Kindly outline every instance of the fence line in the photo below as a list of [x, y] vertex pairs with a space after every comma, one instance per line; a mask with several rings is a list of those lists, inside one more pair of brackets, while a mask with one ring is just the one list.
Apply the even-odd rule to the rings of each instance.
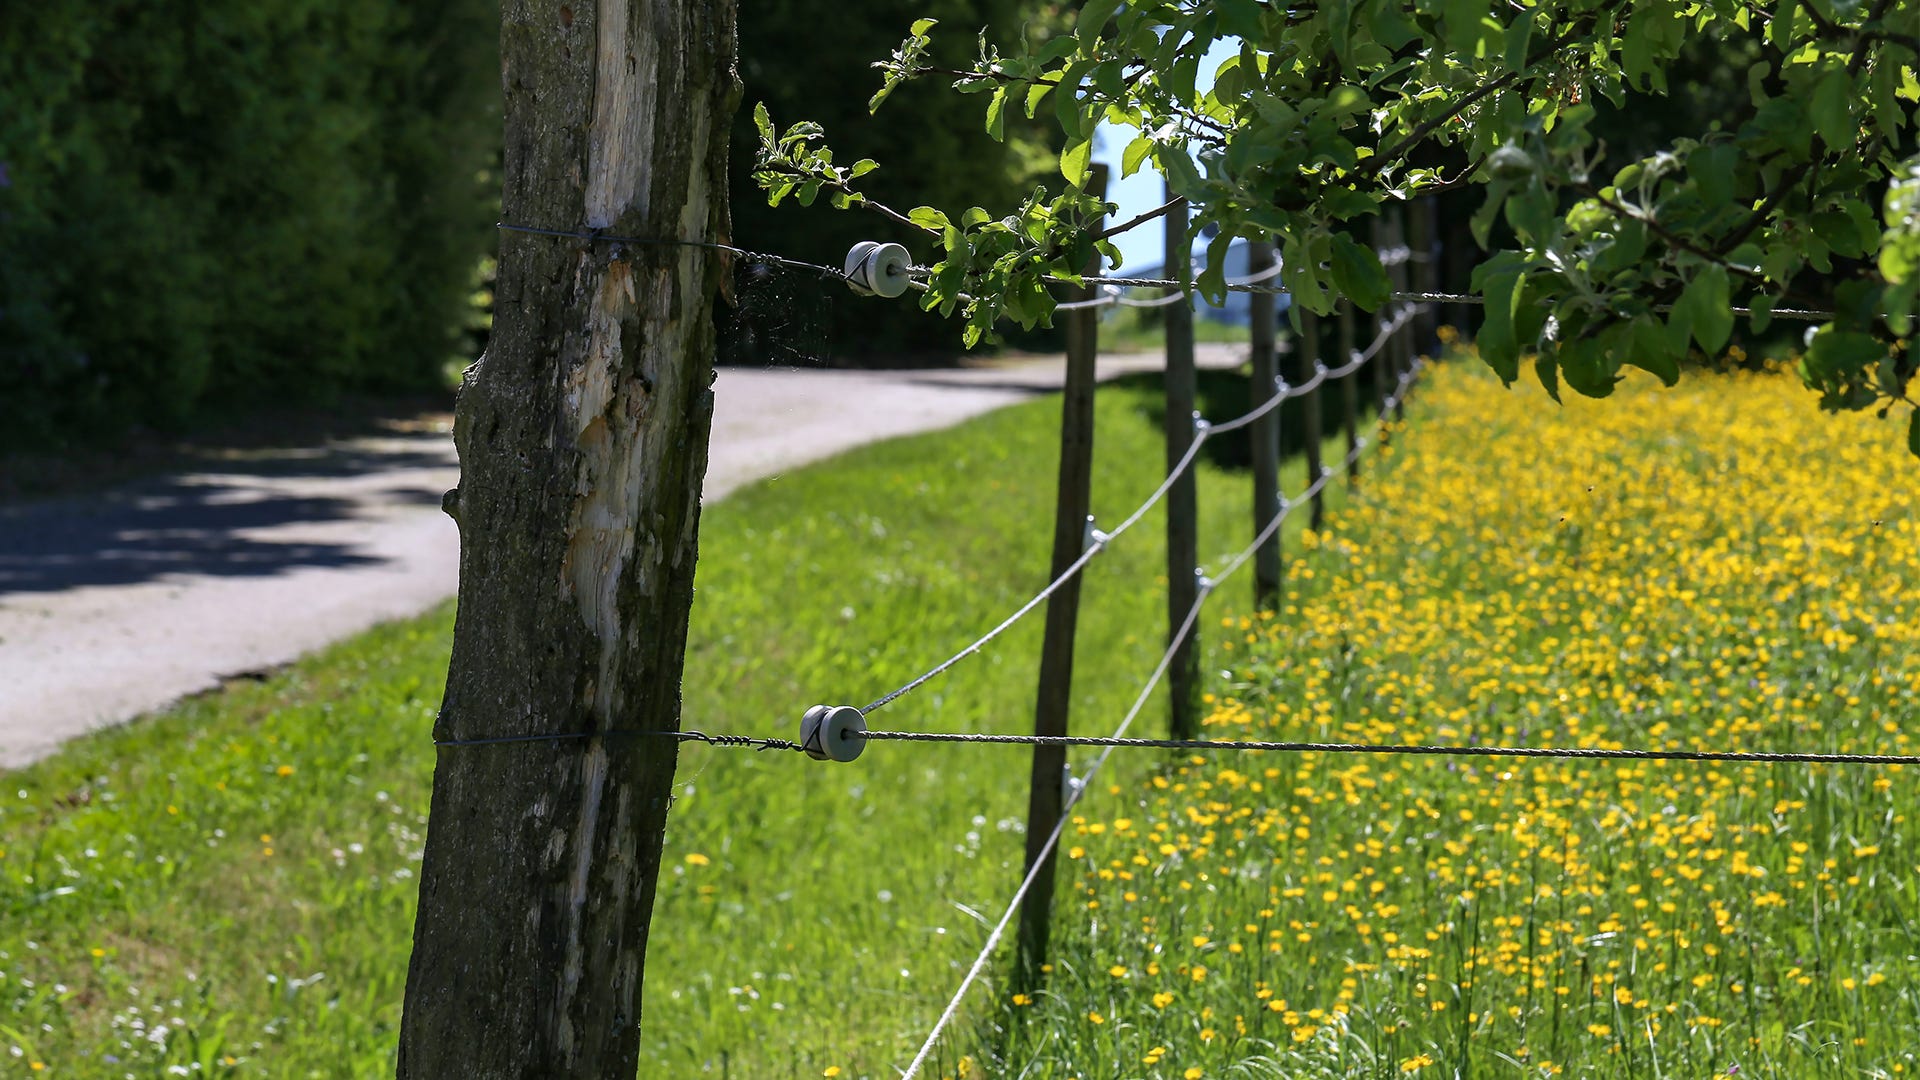
[[1282, 383], [1274, 395], [1259, 406], [1231, 420], [1216, 424], [1201, 421], [1196, 437], [1174, 469], [1152, 494], [1109, 533], [1091, 529], [1087, 550], [1039, 592], [994, 628], [945, 660], [860, 709], [865, 715], [885, 706], [930, 681], [978, 651], [1029, 614], [1073, 576], [1077, 574], [1112, 541], [1132, 528], [1165, 497], [1182, 474], [1192, 466], [1207, 438], [1247, 426], [1290, 399], [1310, 394], [1329, 378], [1339, 378], [1355, 372], [1381, 352], [1400, 329], [1412, 319], [1413, 306], [1408, 305], [1384, 326], [1367, 348], [1336, 369], [1318, 365], [1314, 375], [1296, 388]]
[[[1268, 527], [1224, 567], [1217, 579], [1202, 581], [1198, 596], [1150, 676], [1114, 731], [1111, 740], [1069, 791], [1053, 830], [1045, 841], [1002, 916], [914, 1058], [902, 1073], [901, 1080], [914, 1080], [933, 1051], [942, 1033], [955, 1017], [967, 993], [986, 966], [1012, 918], [1055, 849], [1069, 819], [1068, 814], [1091, 787], [1091, 781], [1119, 745], [1125, 745], [1124, 736], [1166, 674], [1178, 650], [1191, 633], [1204, 604], [1216, 587], [1251, 558], [1258, 545], [1283, 525], [1293, 507], [1299, 506], [1327, 483], [1339, 470], [1326, 468], [1299, 497], [1286, 503]], [[1425, 364], [1418, 360], [1413, 367], [1401, 375], [1394, 396], [1403, 395]], [[1368, 445], [1364, 442], [1348, 454], [1341, 468], [1350, 467]]]

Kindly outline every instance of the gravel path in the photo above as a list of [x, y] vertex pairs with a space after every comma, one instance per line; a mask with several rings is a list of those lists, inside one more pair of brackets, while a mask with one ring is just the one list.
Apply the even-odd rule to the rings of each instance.
[[[92, 496], [0, 507], [0, 769], [27, 764], [89, 729], [120, 723], [233, 677], [269, 669], [384, 620], [416, 615], [453, 594], [457, 584], [457, 530], [439, 509], [441, 494], [458, 481], [457, 460], [447, 433], [428, 432], [353, 439], [311, 449], [237, 454], [214, 468], [153, 479]], [[717, 500], [739, 487], [868, 442], [944, 427], [1059, 386], [1061, 362], [1052, 360], [924, 373], [724, 369], [716, 383], [716, 411], [705, 499]], [[1103, 358], [1101, 377], [1159, 368], [1158, 356]], [[1229, 368], [1239, 361], [1237, 347], [1201, 346], [1202, 366]]]

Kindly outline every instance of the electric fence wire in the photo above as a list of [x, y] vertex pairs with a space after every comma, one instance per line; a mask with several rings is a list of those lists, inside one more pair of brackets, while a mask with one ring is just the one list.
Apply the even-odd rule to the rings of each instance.
[[[1251, 559], [1260, 547], [1277, 534], [1293, 508], [1306, 503], [1335, 476], [1351, 468], [1370, 443], [1362, 439], [1348, 453], [1339, 468], [1322, 467], [1321, 474], [1298, 498], [1282, 503], [1278, 514], [1225, 566], [1216, 578], [1203, 579], [1197, 596], [1154, 669], [1100, 753], [1070, 787], [1055, 824], [988, 939], [919, 1050], [899, 1079], [914, 1080], [931, 1055], [943, 1031], [953, 1021], [966, 995], [991, 958], [1013, 916], [1056, 849], [1072, 809], [1091, 788], [1091, 782], [1118, 746], [1128, 745], [1124, 736], [1168, 671], [1180, 648], [1191, 634], [1206, 601], [1217, 586]], [[1400, 376], [1394, 392], [1382, 403], [1381, 418], [1395, 407], [1424, 366], [1424, 359], [1418, 359]]]
[[1289, 400], [1311, 393], [1326, 380], [1351, 374], [1373, 359], [1418, 310], [1409, 304], [1388, 321], [1364, 350], [1354, 352], [1348, 363], [1332, 369], [1317, 363], [1314, 375], [1296, 388], [1280, 382], [1271, 397], [1237, 418], [1216, 424], [1198, 421], [1195, 438], [1161, 484], [1115, 528], [1106, 532], [1094, 531], [1087, 549], [1047, 585], [1002, 622], [942, 662], [882, 696], [860, 710], [866, 716], [941, 675], [980, 650], [1025, 617], [1078, 573], [1114, 540], [1132, 528], [1156, 506], [1197, 459], [1200, 449], [1209, 437], [1248, 426]]
[[712, 241], [677, 239], [650, 239], [613, 235], [597, 230], [559, 230], [496, 222], [496, 230], [620, 245], [690, 247], [721, 251], [749, 259], [813, 273], [842, 282], [852, 281], [851, 276], [847, 271], [805, 261]]
[[[596, 230], [558, 230], [496, 222], [496, 229], [535, 235], [639, 246], [682, 246], [718, 250], [750, 259], [810, 272], [846, 283], [853, 279], [846, 270], [712, 241], [648, 239], [613, 235]], [[1166, 279], [1093, 275], [1074, 280], [1049, 276], [1043, 280], [1056, 284], [1176, 290], [1173, 295], [1184, 295], [1190, 284]], [[1484, 305], [1483, 296], [1440, 292], [1404, 291], [1387, 294], [1389, 299], [1406, 303]], [[1121, 304], [1126, 306], [1153, 307], [1175, 302], [1172, 295], [1150, 300], [1134, 300], [1111, 293], [1089, 300], [1056, 304], [1056, 311]], [[1280, 272], [1278, 265], [1260, 274], [1226, 283], [1226, 291], [1290, 296], [1288, 288], [1264, 284], [1265, 280]], [[1796, 321], [1822, 322], [1836, 318], [1836, 312], [1810, 309], [1774, 308], [1767, 311], [1770, 317]], [[1402, 262], [1423, 261], [1424, 257], [1403, 247], [1382, 252], [1382, 267]], [[909, 267], [923, 290], [929, 267]], [[1752, 307], [1734, 306], [1728, 309], [1733, 315], [1750, 316], [1756, 312]], [[1672, 305], [1655, 305], [1653, 311], [1672, 311]]]

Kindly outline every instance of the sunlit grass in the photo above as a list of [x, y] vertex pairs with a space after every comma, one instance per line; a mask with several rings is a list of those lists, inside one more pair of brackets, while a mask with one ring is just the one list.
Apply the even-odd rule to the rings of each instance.
[[[218, 1073], [319, 1078], [391, 1076], [433, 758], [429, 732], [443, 682], [452, 612], [444, 610], [347, 641], [262, 684], [243, 683], [128, 727], [78, 741], [52, 760], [0, 776], [0, 1075], [112, 1077]], [[886, 1076], [912, 1053], [1015, 884], [1028, 759], [1015, 750], [876, 745], [851, 766], [692, 746], [684, 749], [647, 971], [643, 1074], [653, 1076]], [[684, 723], [708, 731], [792, 737], [802, 710], [819, 701], [865, 703], [998, 621], [1044, 581], [1053, 506], [1059, 400], [1048, 397], [933, 435], [872, 448], [752, 488], [705, 510]], [[1093, 564], [1085, 594], [1076, 682], [1076, 726], [1101, 731], [1135, 693], [1165, 634], [1162, 521], [1156, 514]], [[1014, 732], [1030, 729], [1040, 620], [881, 714], [891, 726]], [[1101, 391], [1094, 508], [1111, 525], [1159, 481], [1163, 456], [1150, 379]], [[1206, 465], [1201, 474], [1204, 552], [1234, 550], [1249, 532], [1246, 479]], [[1158, 708], [1142, 720], [1151, 731], [1165, 726]]]
[[[1083, 804], [1072, 837], [1074, 878], [1055, 922], [1067, 936], [1049, 987], [975, 1032], [983, 1074], [1037, 1077], [1886, 1077], [1912, 1075], [1920, 1047], [1920, 856], [1908, 824], [1920, 803], [1909, 769], [1868, 767], [1213, 754], [1180, 756]], [[1693, 376], [1673, 391], [1634, 381], [1616, 400], [1554, 406], [1536, 389], [1502, 390], [1481, 372], [1450, 367], [1426, 384], [1388, 474], [1293, 566], [1285, 609], [1271, 618], [1232, 613], [1212, 623], [1225, 668], [1207, 730], [1217, 737], [1363, 742], [1911, 753], [1920, 682], [1920, 527], [1913, 510], [1915, 466], [1892, 423], [1819, 413], [1791, 376]]]

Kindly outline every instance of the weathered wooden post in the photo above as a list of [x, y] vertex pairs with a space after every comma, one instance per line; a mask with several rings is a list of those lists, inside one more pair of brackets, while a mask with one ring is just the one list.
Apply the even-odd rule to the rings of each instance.
[[[1067, 368], [1062, 400], [1062, 419], [1055, 534], [1049, 579], [1059, 577], [1086, 549], [1090, 503], [1099, 308], [1089, 307], [1066, 312]], [[1032, 756], [1025, 871], [1032, 874], [1037, 862], [1041, 866], [1023, 901], [1020, 915], [1016, 983], [1029, 989], [1039, 984], [1048, 949], [1050, 908], [1054, 889], [1056, 851], [1041, 851], [1063, 813], [1066, 749], [1057, 745], [1035, 745]], [[1035, 734], [1045, 736], [1068, 734], [1077, 611], [1084, 573], [1064, 583], [1048, 600], [1036, 701]], [[1106, 167], [1095, 163], [1085, 189], [1096, 196], [1105, 194]], [[1092, 288], [1071, 288], [1065, 296], [1069, 301], [1093, 299], [1097, 294]]]
[[[1189, 298], [1165, 307], [1164, 437], [1166, 462], [1169, 473], [1181, 462], [1195, 441], [1196, 389], [1193, 312]], [[1198, 598], [1197, 468], [1188, 468], [1175, 480], [1167, 495], [1166, 543], [1168, 635], [1170, 645]], [[1198, 656], [1192, 634], [1176, 647], [1167, 672], [1170, 704], [1169, 729], [1171, 738], [1190, 739], [1197, 733], [1200, 685]], [[1164, 215], [1165, 277], [1185, 283], [1191, 278], [1188, 208], [1184, 203]], [[1176, 196], [1169, 185], [1165, 197], [1170, 203]]]
[[[1278, 514], [1280, 493], [1278, 470], [1281, 406], [1276, 406], [1250, 425], [1254, 536], [1260, 535]], [[1272, 293], [1251, 293], [1251, 345], [1250, 407], [1258, 407], [1268, 402], [1277, 392], [1278, 367], [1276, 353], [1276, 299]], [[1256, 549], [1254, 559], [1254, 597], [1256, 609], [1273, 611], [1278, 609], [1282, 579], [1281, 542], [1277, 532]], [[1249, 276], [1257, 276], [1274, 266], [1273, 244], [1264, 240], [1249, 242]]]
[[[1415, 319], [1406, 318], [1401, 321], [1400, 329], [1393, 335], [1392, 350], [1395, 355], [1395, 385], [1412, 367], [1415, 351]], [[1392, 216], [1389, 241], [1394, 249], [1407, 250], [1406, 214], [1403, 209], [1397, 209]], [[1404, 257], [1395, 261], [1389, 268], [1389, 279], [1395, 293], [1408, 292], [1408, 261]], [[1393, 410], [1393, 419], [1398, 421], [1404, 413], [1406, 394], [1403, 390], [1397, 398]], [[1403, 300], [1388, 306], [1403, 315], [1415, 306], [1411, 303]]]
[[[1438, 259], [1435, 247], [1437, 224], [1435, 196], [1418, 198], [1408, 209], [1409, 270], [1413, 290], [1425, 294], [1438, 293]], [[1414, 354], [1437, 349], [1440, 308], [1438, 304], [1426, 303], [1411, 324], [1416, 331], [1412, 336]]]
[[[1358, 444], [1358, 402], [1357, 383], [1362, 374], [1358, 370], [1347, 374], [1339, 380], [1345, 446], [1350, 463], [1347, 468], [1346, 480], [1349, 491], [1357, 489], [1360, 475], [1360, 461], [1356, 452]], [[1352, 361], [1355, 351], [1355, 320], [1353, 304], [1350, 300], [1342, 298], [1338, 312], [1338, 347], [1337, 366], [1344, 366]]]
[[[402, 1080], [501, 1080], [531, 1077], [634, 1077], [638, 1067], [644, 963], [676, 758], [681, 686], [712, 405], [713, 300], [727, 265], [722, 253], [697, 245], [727, 236], [727, 134], [736, 99], [733, 0], [608, 0], [569, 7], [555, 0], [506, 0], [501, 13], [505, 135], [502, 214], [507, 223], [569, 232], [595, 230], [658, 241], [629, 247], [580, 237], [503, 233], [495, 317], [487, 353], [464, 377], [454, 418], [462, 481], [442, 504], [460, 525], [460, 600], [444, 701], [434, 729], [437, 756], [396, 1066]], [[610, 729], [667, 732], [667, 738], [600, 735]]]
[[[1322, 399], [1317, 388], [1295, 399], [1294, 404], [1298, 411], [1309, 485], [1320, 476], [1323, 466], [1321, 441], [1323, 436]], [[1287, 378], [1289, 385], [1297, 387], [1312, 379], [1323, 362], [1324, 350], [1319, 316], [1307, 311], [1303, 316], [1302, 348], [1293, 352]], [[1324, 520], [1324, 490], [1312, 494], [1309, 527], [1317, 531], [1322, 528]]]
[[[1371, 370], [1376, 410], [1384, 421], [1385, 404], [1392, 392], [1394, 377], [1392, 370], [1394, 362], [1393, 351], [1389, 344], [1381, 340], [1398, 301], [1389, 300], [1374, 312], [1372, 321], [1374, 337], [1368, 348], [1375, 350], [1367, 365]], [[1386, 231], [1382, 222], [1377, 218], [1372, 225], [1372, 242], [1377, 253], [1386, 251]]]

